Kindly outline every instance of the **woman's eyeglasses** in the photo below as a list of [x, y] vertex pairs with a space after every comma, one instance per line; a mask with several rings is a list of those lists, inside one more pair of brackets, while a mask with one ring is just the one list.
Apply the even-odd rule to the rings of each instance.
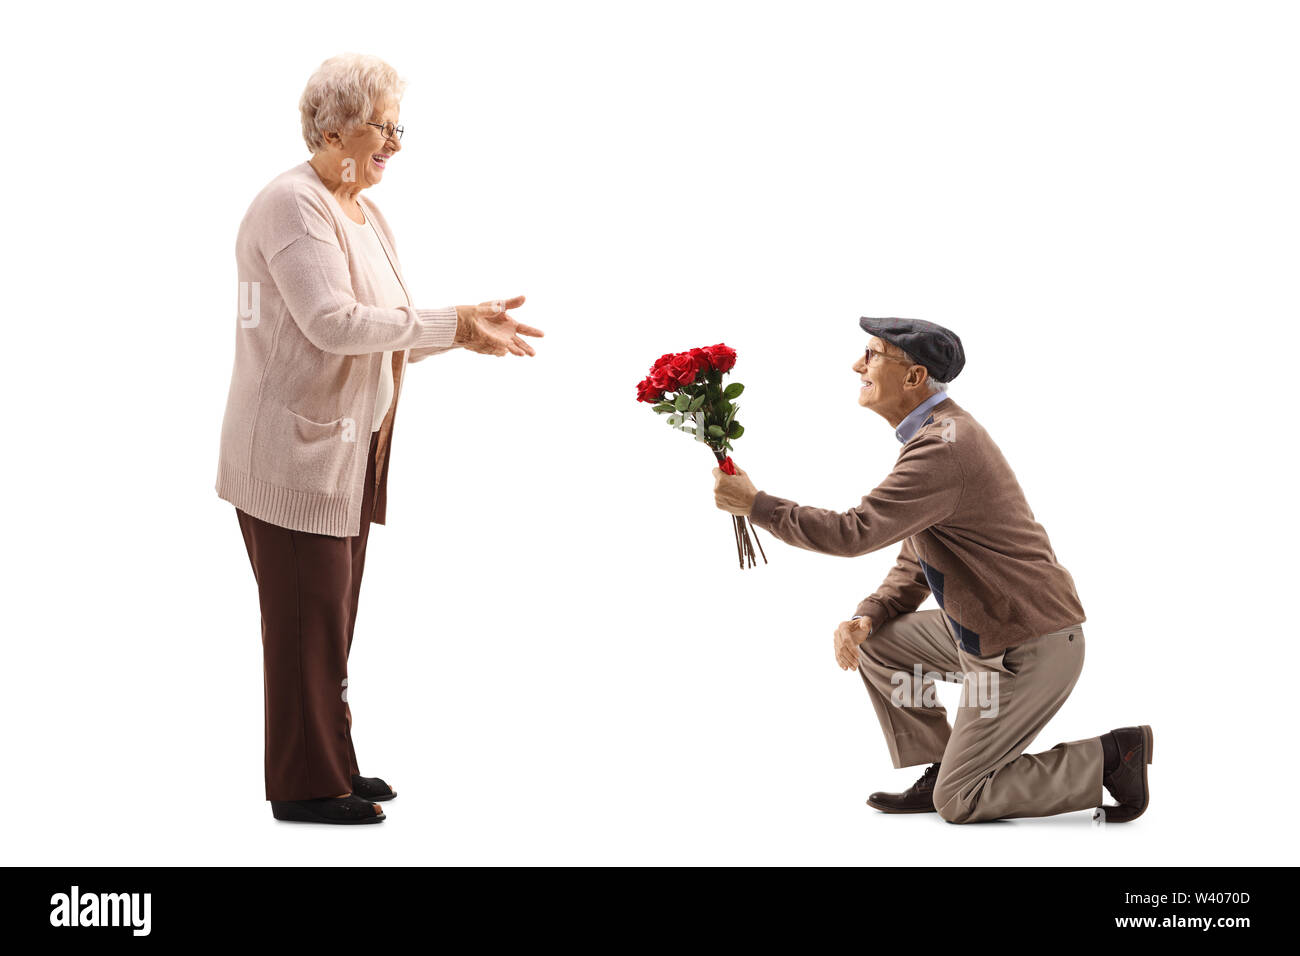
[[381, 124], [367, 121], [366, 125], [370, 125], [379, 129], [383, 132], [386, 139], [395, 139], [400, 141], [404, 132], [404, 127], [400, 126], [395, 126], [391, 123], [387, 123]]

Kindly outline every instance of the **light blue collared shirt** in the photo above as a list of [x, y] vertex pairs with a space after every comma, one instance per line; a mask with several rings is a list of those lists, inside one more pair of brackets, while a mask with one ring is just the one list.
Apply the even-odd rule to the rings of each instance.
[[911, 439], [924, 422], [930, 411], [935, 405], [949, 397], [946, 390], [934, 393], [909, 413], [897, 428], [895, 434], [900, 443], [905, 443]]

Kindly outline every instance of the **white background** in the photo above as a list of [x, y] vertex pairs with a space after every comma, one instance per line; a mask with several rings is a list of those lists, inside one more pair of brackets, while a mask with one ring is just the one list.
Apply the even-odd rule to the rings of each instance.
[[[6, 374], [4, 747], [12, 808], [1, 841], [5, 862], [50, 864], [419, 863], [1199, 864], [1292, 861], [1291, 796], [1297, 783], [1290, 676], [1296, 644], [1293, 473], [1297, 231], [1296, 20], [1283, 3], [388, 4], [91, 5], [6, 11]], [[998, 440], [1086, 606], [1086, 667], [1071, 697], [1029, 751], [1143, 722], [1155, 727], [1151, 809], [1135, 825], [1094, 828], [1089, 813], [957, 827], [935, 816], [885, 816], [863, 805], [870, 790], [906, 788], [924, 768], [894, 769], [859, 677], [834, 665], [830, 632], [883, 577], [897, 548], [849, 560], [799, 551], [762, 534], [770, 564], [740, 572], [727, 518], [713, 506], [710, 455], [634, 401], [634, 385], [660, 353], [723, 341], [738, 349], [745, 434], [734, 455], [762, 489], [803, 503], [848, 510], [889, 472], [899, 448], [888, 424], [856, 403], [860, 314], [930, 318], [961, 334], [969, 363], [950, 391]], [[349, 678], [360, 767], [400, 791], [378, 828], [279, 825], [263, 800], [261, 652], [256, 588], [232, 508], [212, 490], [237, 324], [234, 234], [249, 201], [269, 179], [305, 159], [296, 101], [315, 66], [344, 50], [380, 54], [407, 78], [404, 148], [372, 195], [393, 225], [407, 278], [421, 308], [526, 293], [519, 317], [546, 330], [535, 358], [441, 355], [409, 369], [395, 428], [387, 526], [373, 528]]]

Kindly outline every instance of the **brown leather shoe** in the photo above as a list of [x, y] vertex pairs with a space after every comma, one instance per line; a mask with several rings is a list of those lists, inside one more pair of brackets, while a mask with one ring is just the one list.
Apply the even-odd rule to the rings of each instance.
[[933, 789], [941, 764], [936, 762], [931, 765], [909, 789], [901, 793], [873, 792], [867, 799], [867, 805], [886, 813], [905, 813], [936, 812], [933, 800]]
[[1103, 778], [1104, 786], [1115, 799], [1118, 805], [1103, 805], [1100, 809], [1104, 814], [1104, 823], [1130, 822], [1140, 816], [1146, 809], [1149, 801], [1149, 794], [1146, 767], [1152, 762], [1153, 734], [1150, 726], [1142, 725], [1137, 727], [1120, 728], [1112, 731], [1120, 752], [1120, 761], [1117, 767]]

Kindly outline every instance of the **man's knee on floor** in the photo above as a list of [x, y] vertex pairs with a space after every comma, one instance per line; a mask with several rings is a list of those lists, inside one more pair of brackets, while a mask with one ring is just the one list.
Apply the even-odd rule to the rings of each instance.
[[962, 797], [959, 788], [953, 785], [951, 779], [945, 779], [942, 770], [936, 780], [932, 796], [935, 808], [941, 818], [950, 823], [963, 823], [972, 822], [973, 810]]
[[964, 806], [958, 801], [954, 800], [944, 804], [936, 803], [936, 809], [942, 819], [949, 823], [960, 824], [976, 822], [973, 811]]

